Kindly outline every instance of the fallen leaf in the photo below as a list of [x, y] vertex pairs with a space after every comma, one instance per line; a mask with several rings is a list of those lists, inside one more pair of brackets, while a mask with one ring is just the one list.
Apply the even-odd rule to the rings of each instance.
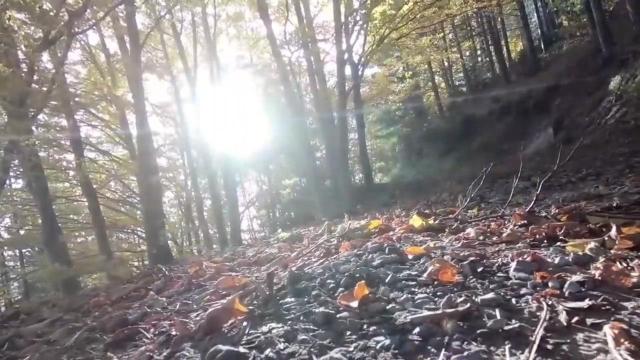
[[357, 249], [363, 246], [367, 242], [364, 240], [351, 240], [342, 243], [339, 249], [339, 253], [344, 253], [352, 251]]
[[339, 305], [351, 308], [356, 309], [360, 306], [360, 301], [366, 297], [370, 294], [370, 290], [367, 285], [365, 281], [359, 281], [356, 285], [352, 291], [343, 293], [338, 297], [337, 301]]
[[566, 251], [572, 253], [584, 253], [589, 243], [587, 242], [582, 242], [574, 241], [572, 242], [568, 242], [566, 245]]
[[592, 266], [595, 278], [606, 282], [612, 285], [625, 288], [630, 288], [638, 285], [640, 277], [639, 274], [623, 267], [618, 264], [608, 260], [602, 260]]
[[234, 317], [237, 318], [241, 317], [247, 314], [249, 311], [247, 307], [241, 303], [238, 297], [235, 297], [234, 301], [233, 302], [233, 307]]
[[432, 222], [430, 220], [426, 220], [420, 216], [416, 214], [414, 214], [409, 221], [409, 223], [416, 231], [420, 232], [425, 231]]
[[245, 277], [241, 276], [231, 275], [222, 276], [217, 282], [216, 280], [215, 286], [222, 290], [233, 290], [238, 288], [248, 283], [249, 279]]
[[434, 259], [431, 263], [425, 275], [426, 277], [437, 281], [443, 284], [450, 285], [454, 284], [459, 282], [459, 271], [457, 267], [452, 263], [446, 260], [442, 259]]
[[371, 220], [368, 226], [368, 230], [372, 231], [378, 229], [382, 224], [383, 226], [383, 221], [379, 219], [373, 219], [375, 220]]
[[640, 242], [640, 227], [635, 225], [631, 226], [619, 226], [615, 224], [612, 224], [612, 228], [608, 236], [616, 241], [614, 249], [619, 250], [623, 250], [635, 248]]
[[225, 324], [229, 323], [230, 321], [244, 317], [249, 311], [240, 301], [238, 297], [233, 297], [211, 309], [206, 313], [203, 319], [198, 325], [194, 331], [194, 333], [197, 339], [201, 339], [209, 335], [213, 334], [222, 330]]
[[411, 246], [405, 249], [405, 253], [410, 257], [414, 257], [423, 256], [427, 254], [427, 250], [423, 247], [415, 246]]
[[632, 335], [628, 326], [621, 322], [613, 321], [603, 327], [603, 331], [605, 335], [609, 349], [614, 358], [620, 360], [625, 360], [638, 359], [640, 355], [640, 340]]
[[535, 272], [534, 275], [534, 280], [539, 283], [542, 283], [547, 282], [550, 280], [554, 278], [555, 277], [551, 274], [547, 272]]

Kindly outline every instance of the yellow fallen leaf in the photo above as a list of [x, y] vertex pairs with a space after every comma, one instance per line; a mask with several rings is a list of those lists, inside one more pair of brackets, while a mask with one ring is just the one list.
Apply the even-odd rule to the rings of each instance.
[[572, 253], [584, 253], [589, 243], [587, 242], [570, 242], [566, 244], [566, 251]]
[[416, 214], [414, 215], [413, 215], [409, 221], [409, 224], [414, 227], [415, 231], [423, 231], [432, 223], [430, 220], [426, 220], [420, 216]]
[[423, 256], [427, 254], [427, 250], [423, 247], [416, 246], [412, 246], [405, 249], [405, 253], [410, 256]]
[[238, 297], [237, 296], [234, 300], [233, 308], [234, 312], [234, 315], [243, 315], [248, 313], [249, 312], [248, 308], [241, 303]]
[[368, 226], [368, 230], [375, 230], [380, 227], [383, 223], [382, 220], [378, 219], [374, 219], [376, 220], [371, 220]]

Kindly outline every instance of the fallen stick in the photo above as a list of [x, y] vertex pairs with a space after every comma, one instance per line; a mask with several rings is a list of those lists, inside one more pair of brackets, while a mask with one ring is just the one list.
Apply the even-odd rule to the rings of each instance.
[[520, 177], [521, 177], [523, 166], [523, 160], [522, 151], [520, 154], [520, 159], [519, 168], [517, 173], [514, 177], [512, 183], [510, 194], [506, 202], [501, 209], [500, 214], [504, 214], [504, 213], [511, 202], [515, 193], [515, 191], [519, 182]]
[[547, 323], [549, 314], [547, 302], [543, 301], [543, 312], [541, 316], [540, 321], [537, 326], [533, 337], [533, 342], [530, 346], [527, 351], [528, 354], [527, 359], [530, 360], [534, 360], [536, 355], [537, 349], [544, 333], [544, 329]]

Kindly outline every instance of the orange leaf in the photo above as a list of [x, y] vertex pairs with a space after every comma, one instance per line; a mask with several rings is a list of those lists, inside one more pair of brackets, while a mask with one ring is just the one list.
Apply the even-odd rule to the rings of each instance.
[[342, 306], [356, 309], [359, 305], [361, 300], [370, 294], [370, 290], [366, 285], [365, 281], [359, 281], [356, 285], [353, 291], [343, 293], [339, 296], [337, 300], [338, 304]]
[[638, 284], [639, 278], [638, 273], [633, 273], [629, 270], [622, 267], [614, 262], [605, 260], [593, 265], [592, 269], [595, 270], [594, 275], [597, 279], [610, 283], [612, 285], [625, 288], [630, 288]]
[[539, 283], [547, 282], [548, 281], [554, 278], [554, 276], [547, 272], [537, 272], [535, 273], [534, 274], [534, 280]]
[[411, 257], [412, 256], [423, 256], [427, 254], [427, 252], [425, 248], [423, 247], [416, 246], [412, 246], [405, 249], [405, 253]]
[[235, 297], [233, 304], [233, 313], [235, 318], [237, 318], [241, 317], [245, 315], [249, 312], [248, 308], [241, 303], [238, 297]]
[[[627, 325], [621, 322], [613, 321], [603, 327], [603, 330], [607, 339], [608, 347], [616, 359], [638, 358], [640, 355], [640, 340], [632, 335]], [[620, 356], [624, 354], [627, 356]]]
[[432, 262], [426, 273], [426, 277], [436, 280], [443, 284], [448, 285], [456, 284], [459, 280], [459, 271], [457, 267], [452, 263], [446, 260], [442, 259], [436, 259], [432, 261]]
[[214, 285], [222, 290], [232, 290], [240, 287], [248, 283], [249, 279], [245, 277], [232, 275], [228, 275], [226, 276], [222, 276]]
[[350, 242], [348, 241], [342, 243], [339, 249], [339, 253], [345, 253], [353, 250]]

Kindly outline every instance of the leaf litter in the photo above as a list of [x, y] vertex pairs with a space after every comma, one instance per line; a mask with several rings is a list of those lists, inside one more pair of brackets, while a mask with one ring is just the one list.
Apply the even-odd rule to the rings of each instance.
[[638, 359], [640, 320], [640, 260], [638, 256], [640, 229], [633, 215], [640, 212], [640, 192], [632, 188], [622, 192], [611, 183], [609, 196], [593, 196], [572, 190], [574, 173], [559, 170], [542, 191], [564, 196], [540, 197], [529, 211], [531, 193], [515, 191], [508, 201], [513, 206], [504, 208], [504, 183], [486, 184], [470, 193], [485, 200], [465, 199], [455, 208], [456, 194], [442, 194], [409, 208], [398, 207], [359, 217], [303, 228], [259, 242], [252, 243], [217, 258], [200, 257], [187, 259], [176, 265], [143, 270], [124, 283], [86, 290], [74, 299], [48, 299], [15, 307], [0, 314], [0, 359], [97, 358], [140, 359], [209, 359], [224, 358], [253, 359], [339, 359], [400, 358], [423, 359], [603, 358]]

